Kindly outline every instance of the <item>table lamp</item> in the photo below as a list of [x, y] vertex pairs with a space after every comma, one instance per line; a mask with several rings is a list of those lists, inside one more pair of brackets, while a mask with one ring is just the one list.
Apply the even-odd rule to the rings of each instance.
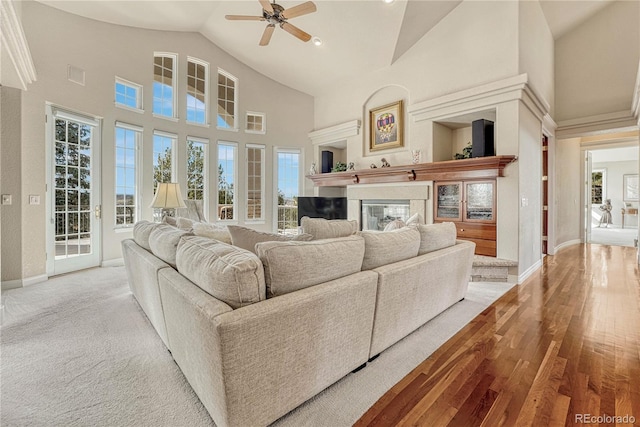
[[178, 183], [159, 183], [156, 192], [152, 201], [150, 207], [156, 209], [161, 209], [162, 214], [160, 218], [164, 218], [166, 216], [174, 217], [176, 208], [186, 208], [181, 193]]

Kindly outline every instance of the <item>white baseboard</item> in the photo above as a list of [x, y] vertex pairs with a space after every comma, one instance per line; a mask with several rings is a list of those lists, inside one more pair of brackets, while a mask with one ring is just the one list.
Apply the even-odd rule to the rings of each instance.
[[542, 266], [542, 259], [540, 259], [524, 272], [518, 276], [518, 284], [521, 284], [536, 271]]
[[6, 290], [19, 288], [23, 286], [21, 278], [16, 280], [1, 281], [1, 290], [4, 291]]
[[582, 240], [580, 239], [573, 239], [575, 240], [570, 240], [562, 243], [554, 248], [554, 254], [560, 250], [567, 247], [582, 243]]
[[113, 267], [124, 266], [124, 262], [123, 258], [119, 258], [117, 259], [113, 259], [104, 261], [101, 263], [101, 267]]
[[1, 284], [1, 288], [3, 291], [6, 290], [19, 288], [43, 282], [49, 279], [47, 275], [38, 275], [40, 276], [35, 276], [23, 279], [19, 279], [7, 281], [3, 281]]

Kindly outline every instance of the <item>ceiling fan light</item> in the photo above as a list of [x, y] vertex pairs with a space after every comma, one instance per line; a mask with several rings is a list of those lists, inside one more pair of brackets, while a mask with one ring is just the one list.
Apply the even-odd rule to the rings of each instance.
[[320, 46], [324, 43], [323, 42], [318, 36], [312, 38], [312, 43], [316, 46]]

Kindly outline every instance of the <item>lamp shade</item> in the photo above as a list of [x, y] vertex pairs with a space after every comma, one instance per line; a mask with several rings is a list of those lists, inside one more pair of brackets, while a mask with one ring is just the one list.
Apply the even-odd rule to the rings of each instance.
[[178, 183], [159, 183], [154, 197], [150, 206], [152, 208], [185, 208], [186, 206], [184, 203]]

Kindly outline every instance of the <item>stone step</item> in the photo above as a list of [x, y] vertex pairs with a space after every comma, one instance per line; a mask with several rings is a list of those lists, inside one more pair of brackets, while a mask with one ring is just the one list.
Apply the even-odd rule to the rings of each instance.
[[474, 259], [471, 274], [470, 281], [479, 282], [509, 282], [509, 276], [517, 276], [517, 261], [508, 260], [492, 257], [478, 255], [474, 255]]

